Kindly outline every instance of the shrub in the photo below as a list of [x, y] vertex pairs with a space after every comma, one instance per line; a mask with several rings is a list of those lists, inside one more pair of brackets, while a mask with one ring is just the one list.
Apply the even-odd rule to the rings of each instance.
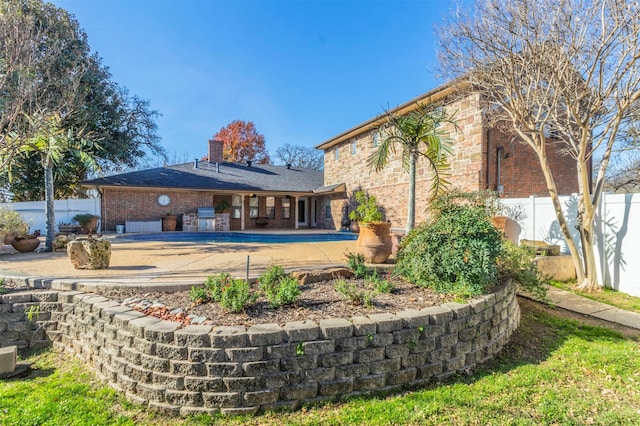
[[1, 295], [7, 292], [6, 286], [5, 279], [0, 277], [0, 295]]
[[249, 284], [245, 281], [241, 279], [230, 279], [230, 281], [223, 287], [221, 296], [220, 305], [225, 308], [235, 313], [243, 311], [245, 307], [255, 301], [255, 296], [250, 294], [249, 288]]
[[[6, 234], [11, 237], [26, 235], [28, 232], [29, 226], [18, 212], [6, 207], [0, 207], [0, 234]], [[0, 235], [4, 240], [4, 236]], [[1, 240], [0, 243], [4, 243]]]
[[504, 241], [502, 254], [498, 260], [498, 264], [500, 269], [500, 274], [502, 278], [511, 278], [514, 283], [523, 290], [530, 293], [535, 297], [542, 300], [546, 300], [547, 287], [544, 285], [549, 281], [549, 277], [542, 276], [542, 275], [534, 261], [535, 257], [535, 249], [530, 247], [518, 246], [509, 241]]
[[189, 291], [189, 296], [192, 301], [196, 303], [204, 303], [208, 301], [209, 297], [206, 289], [198, 287], [192, 286], [190, 292]]
[[498, 281], [497, 257], [501, 254], [502, 240], [499, 232], [493, 225], [485, 204], [477, 202], [463, 194], [457, 196], [438, 197], [431, 205], [432, 220], [427, 223], [417, 227], [403, 239], [397, 257], [396, 272], [403, 276], [409, 281], [419, 286], [427, 286], [439, 292], [451, 293], [466, 297], [482, 294]]
[[298, 297], [301, 293], [298, 282], [295, 278], [291, 277], [284, 277], [279, 283], [276, 294], [269, 301], [272, 307], [276, 308], [283, 305], [287, 305], [295, 303]]
[[378, 274], [377, 270], [373, 269], [369, 276], [366, 277], [367, 283], [371, 284], [376, 292], [383, 293], [392, 293], [395, 288], [394, 284], [386, 279], [381, 278]]
[[281, 266], [272, 266], [258, 278], [260, 290], [264, 292], [265, 296], [270, 303], [271, 307], [276, 308], [285, 305], [294, 303], [301, 292], [297, 280], [287, 275]]
[[353, 253], [349, 252], [345, 254], [347, 258], [347, 263], [349, 270], [353, 272], [355, 278], [363, 278], [367, 277], [370, 273], [370, 268], [365, 266], [365, 256], [359, 253]]
[[373, 299], [373, 295], [369, 292], [359, 289], [354, 282], [342, 279], [336, 280], [336, 282], [334, 287], [336, 291], [343, 295], [346, 298], [351, 301], [352, 304], [357, 306], [360, 305], [368, 306], [372, 306]]
[[210, 298], [215, 302], [220, 302], [222, 295], [222, 291], [225, 286], [230, 283], [232, 277], [227, 273], [222, 273], [212, 276], [208, 276], [205, 282], [205, 286], [209, 292]]

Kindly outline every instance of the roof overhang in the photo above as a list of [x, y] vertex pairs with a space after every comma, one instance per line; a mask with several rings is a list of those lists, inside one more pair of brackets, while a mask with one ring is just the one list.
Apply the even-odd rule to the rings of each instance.
[[[404, 115], [414, 110], [421, 104], [438, 102], [443, 100], [456, 92], [470, 87], [470, 83], [466, 79], [460, 78], [451, 81], [446, 84], [434, 89], [388, 111], [390, 113], [397, 115]], [[386, 119], [387, 114], [385, 113], [377, 116], [330, 139], [316, 146], [315, 149], [326, 150], [342, 142], [375, 128], [380, 127]]]
[[346, 184], [344, 183], [341, 183], [337, 184], [323, 186], [318, 188], [313, 191], [314, 195], [315, 194], [341, 193], [346, 192]]

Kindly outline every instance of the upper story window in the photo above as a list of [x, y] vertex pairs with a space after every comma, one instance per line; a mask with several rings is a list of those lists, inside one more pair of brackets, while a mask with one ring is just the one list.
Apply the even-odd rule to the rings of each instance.
[[351, 155], [356, 155], [357, 151], [356, 141], [354, 138], [351, 142]]
[[372, 146], [374, 147], [378, 147], [380, 142], [380, 133], [377, 129], [373, 134], [372, 141]]
[[337, 162], [339, 159], [339, 148], [337, 147], [335, 147], [334, 154], [334, 158]]

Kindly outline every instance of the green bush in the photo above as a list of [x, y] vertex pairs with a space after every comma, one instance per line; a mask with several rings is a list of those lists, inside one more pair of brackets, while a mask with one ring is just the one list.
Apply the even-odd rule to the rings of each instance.
[[297, 280], [286, 274], [281, 266], [273, 266], [258, 277], [259, 288], [264, 293], [272, 308], [277, 308], [283, 305], [293, 304], [301, 292]]
[[530, 293], [535, 297], [542, 300], [546, 299], [547, 288], [545, 285], [550, 279], [542, 275], [534, 261], [535, 257], [535, 249], [530, 247], [518, 246], [509, 241], [503, 241], [503, 250], [498, 262], [500, 269], [500, 274], [502, 278], [510, 278], [520, 288], [525, 291]]
[[225, 308], [235, 313], [243, 311], [247, 306], [255, 301], [255, 296], [250, 294], [249, 284], [245, 281], [241, 279], [232, 279], [223, 287], [221, 296], [220, 305]]
[[369, 292], [365, 290], [359, 289], [355, 283], [351, 281], [349, 281], [342, 279], [336, 281], [334, 288], [337, 292], [341, 294], [346, 298], [354, 305], [372, 306], [373, 300], [373, 295]]
[[371, 273], [365, 279], [367, 283], [371, 284], [376, 292], [381, 293], [392, 293], [395, 289], [394, 284], [386, 279], [381, 278], [378, 274], [377, 269], [373, 269]]
[[360, 190], [355, 192], [354, 195], [355, 201], [359, 204], [350, 212], [348, 217], [351, 221], [363, 223], [380, 222], [383, 218], [383, 214], [379, 207], [375, 196], [368, 196], [365, 191]]
[[222, 291], [225, 286], [232, 280], [231, 276], [227, 273], [222, 273], [212, 276], [208, 276], [205, 282], [205, 286], [209, 292], [211, 300], [215, 302], [220, 302], [222, 295]]
[[347, 261], [347, 265], [350, 271], [352, 271], [354, 275], [354, 278], [366, 278], [370, 273], [370, 268], [365, 266], [365, 256], [359, 253], [353, 253], [349, 252], [346, 253]]
[[0, 207], [0, 234], [9, 234], [13, 236], [17, 236], [26, 235], [28, 232], [29, 226], [24, 220], [22, 216], [17, 212], [9, 208], [5, 207]]
[[454, 294], [465, 297], [481, 294], [490, 289], [498, 281], [498, 271], [497, 260], [501, 253], [502, 243], [499, 231], [493, 226], [486, 205], [481, 202], [477, 202], [463, 194], [457, 194], [457, 197], [447, 196], [437, 198], [431, 205], [432, 219], [425, 224], [417, 227], [402, 240], [396, 263], [396, 272], [418, 286], [430, 287], [436, 291]]
[[299, 285], [296, 279], [292, 277], [284, 277], [280, 282], [276, 293], [274, 297], [269, 300], [272, 307], [276, 308], [283, 305], [289, 305], [295, 303], [298, 297], [301, 293]]
[[189, 291], [189, 296], [192, 301], [196, 303], [205, 303], [209, 300], [209, 296], [206, 289], [198, 287], [192, 286], [190, 292]]

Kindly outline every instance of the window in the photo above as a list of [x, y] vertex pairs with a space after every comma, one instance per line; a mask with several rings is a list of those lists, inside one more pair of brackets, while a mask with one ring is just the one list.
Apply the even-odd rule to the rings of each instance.
[[241, 217], [241, 213], [242, 199], [240, 195], [234, 194], [232, 197], [232, 218], [236, 219], [240, 219]]
[[334, 158], [337, 162], [339, 159], [339, 151], [338, 147], [335, 147], [334, 156]]
[[266, 217], [273, 219], [275, 218], [275, 197], [266, 197]]
[[282, 205], [282, 215], [283, 219], [290, 219], [291, 217], [291, 200], [290, 196], [285, 196], [287, 197], [283, 198]]
[[374, 147], [378, 147], [379, 145], [380, 134], [379, 131], [376, 130], [373, 135], [372, 142], [372, 146]]
[[325, 203], [325, 218], [329, 219], [332, 218], [331, 209], [331, 200], [327, 199]]
[[356, 142], [355, 138], [354, 140], [351, 141], [351, 155], [355, 155], [357, 151]]
[[259, 215], [259, 201], [258, 197], [254, 195], [254, 196], [250, 197], [250, 201], [249, 216], [251, 218], [257, 218]]

